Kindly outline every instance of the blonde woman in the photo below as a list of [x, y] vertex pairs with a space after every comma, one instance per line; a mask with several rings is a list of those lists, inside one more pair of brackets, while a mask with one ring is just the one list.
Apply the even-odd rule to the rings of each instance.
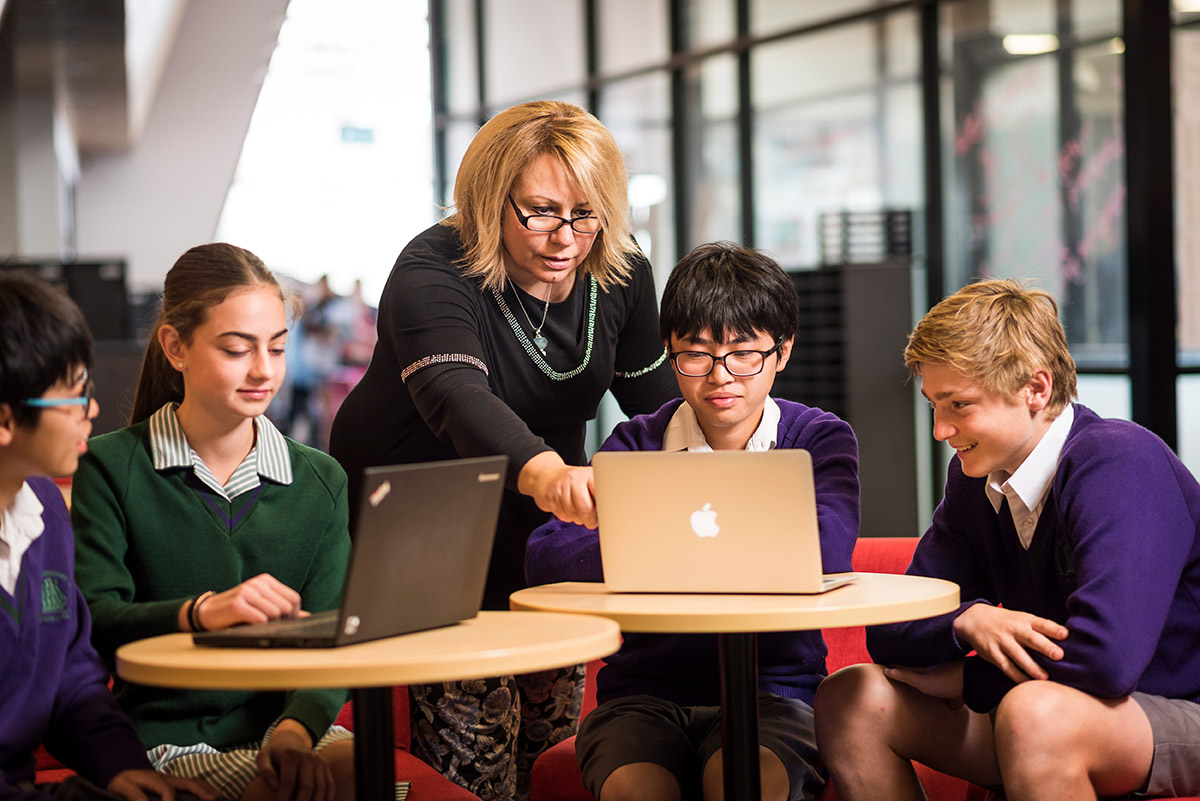
[[[591, 473], [584, 450], [585, 426], [609, 388], [628, 415], [653, 411], [678, 393], [660, 336], [652, 270], [632, 239], [628, 220], [626, 175], [622, 156], [608, 130], [588, 112], [564, 102], [533, 102], [504, 110], [482, 127], [467, 150], [456, 178], [454, 214], [413, 239], [400, 255], [381, 297], [376, 348], [366, 374], [342, 405], [332, 427], [331, 451], [348, 473], [353, 494], [364, 466], [507, 453], [511, 467], [484, 600], [485, 608], [508, 609], [508, 594], [525, 585], [523, 565], [527, 536], [553, 515], [570, 522], [596, 526]], [[573, 733], [579, 686], [572, 680], [541, 675], [523, 683], [522, 701], [509, 677], [447, 688], [448, 698], [423, 687], [414, 689], [414, 751], [484, 798], [524, 795], [526, 775], [514, 791], [514, 767], [525, 768], [546, 745]], [[510, 745], [520, 726], [527, 741], [515, 751]], [[529, 705], [541, 701], [553, 712], [547, 717]]]

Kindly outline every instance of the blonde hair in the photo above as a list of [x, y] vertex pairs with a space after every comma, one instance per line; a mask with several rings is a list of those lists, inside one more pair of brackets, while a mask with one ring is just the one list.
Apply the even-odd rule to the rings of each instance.
[[468, 147], [459, 168], [454, 189], [455, 213], [442, 222], [457, 230], [466, 252], [459, 265], [467, 276], [481, 278], [484, 288], [504, 289], [506, 275], [503, 255], [502, 228], [508, 195], [529, 165], [545, 153], [556, 158], [579, 191], [586, 196], [595, 215], [601, 220], [602, 229], [579, 269], [594, 276], [604, 289], [625, 280], [632, 268], [628, 257], [638, 252], [629, 226], [626, 171], [622, 155], [609, 131], [593, 116], [578, 106], [558, 101], [537, 101], [518, 105], [498, 113], [479, 130]]
[[1053, 378], [1052, 395], [1047, 407], [1048, 416], [1053, 419], [1077, 396], [1075, 363], [1070, 353], [1055, 301], [1046, 291], [1024, 287], [1012, 279], [983, 281], [968, 285], [935, 305], [910, 333], [904, 353], [905, 365], [913, 375], [919, 376], [922, 364], [939, 364], [950, 368], [992, 392], [1014, 396], [1040, 368], [1047, 370]]

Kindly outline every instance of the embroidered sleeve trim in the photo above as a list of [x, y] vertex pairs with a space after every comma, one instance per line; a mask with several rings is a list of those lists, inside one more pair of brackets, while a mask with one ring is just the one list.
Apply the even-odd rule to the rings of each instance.
[[660, 355], [652, 364], [639, 370], [629, 372], [615, 371], [614, 375], [619, 378], [626, 379], [630, 379], [637, 378], [652, 372], [662, 365], [667, 360], [667, 353], [664, 347], [663, 351]]
[[479, 369], [486, 375], [490, 375], [485, 363], [478, 358], [467, 354], [455, 353], [446, 353], [427, 356], [414, 362], [402, 370], [401, 375], [402, 382], [406, 382], [412, 374], [430, 365], [448, 363], [460, 363], [469, 365]]

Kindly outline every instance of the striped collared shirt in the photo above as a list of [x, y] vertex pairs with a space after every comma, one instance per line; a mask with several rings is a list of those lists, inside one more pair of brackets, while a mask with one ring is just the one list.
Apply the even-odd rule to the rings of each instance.
[[260, 476], [279, 484], [288, 485], [292, 483], [293, 475], [286, 442], [283, 436], [264, 415], [254, 419], [257, 434], [255, 445], [223, 487], [188, 442], [175, 413], [178, 404], [167, 403], [149, 418], [150, 442], [154, 469], [159, 472], [176, 468], [192, 468], [199, 480], [227, 501], [260, 486]]

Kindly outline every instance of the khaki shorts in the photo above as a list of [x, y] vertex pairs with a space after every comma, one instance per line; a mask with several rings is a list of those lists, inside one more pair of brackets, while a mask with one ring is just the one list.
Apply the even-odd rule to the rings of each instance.
[[1180, 699], [1171, 699], [1135, 692], [1131, 696], [1144, 711], [1152, 727], [1154, 743], [1154, 753], [1148, 785], [1142, 791], [1131, 795], [1135, 798], [1152, 797], [1183, 797], [1200, 795], [1200, 704]]

